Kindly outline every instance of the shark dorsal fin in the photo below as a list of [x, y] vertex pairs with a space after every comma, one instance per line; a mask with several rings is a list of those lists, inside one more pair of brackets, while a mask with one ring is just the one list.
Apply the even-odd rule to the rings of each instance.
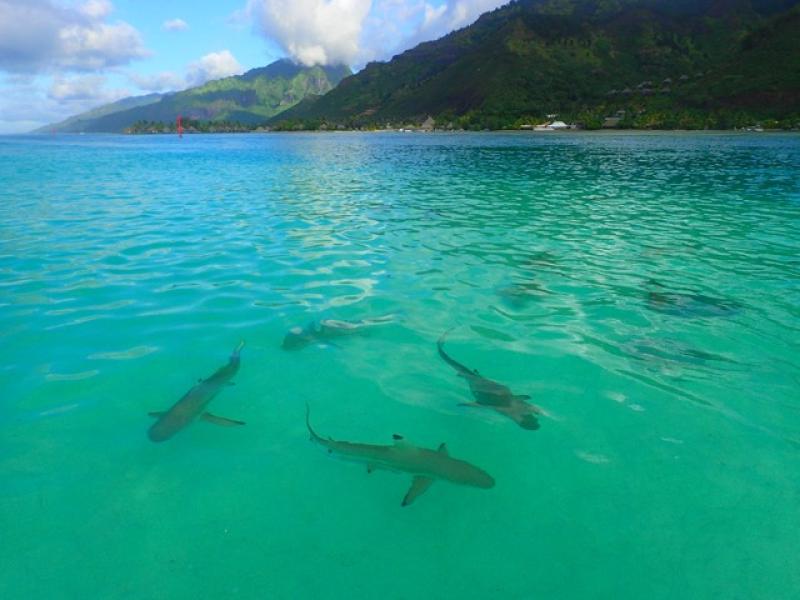
[[447, 456], [449, 456], [449, 453], [447, 448], [446, 443], [441, 443], [439, 447], [438, 448], [438, 452]]
[[402, 435], [397, 434], [393, 434], [394, 447], [398, 449], [403, 449], [412, 448], [411, 444], [407, 441], [405, 439]]

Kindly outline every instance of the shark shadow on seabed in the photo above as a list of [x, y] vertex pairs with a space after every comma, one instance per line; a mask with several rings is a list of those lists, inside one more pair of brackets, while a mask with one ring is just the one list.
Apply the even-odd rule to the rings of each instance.
[[742, 309], [742, 305], [736, 301], [699, 294], [666, 291], [665, 286], [654, 280], [650, 280], [646, 292], [646, 305], [648, 309], [665, 314], [687, 318], [700, 317], [725, 317], [734, 315]]
[[620, 350], [630, 358], [639, 361], [647, 367], [663, 373], [680, 373], [687, 368], [710, 373], [722, 370], [740, 370], [744, 368], [739, 362], [726, 356], [707, 352], [675, 341], [644, 338], [637, 338], [620, 345]]

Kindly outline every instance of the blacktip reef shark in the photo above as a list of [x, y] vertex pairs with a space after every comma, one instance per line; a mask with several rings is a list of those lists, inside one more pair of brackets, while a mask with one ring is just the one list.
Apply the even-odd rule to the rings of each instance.
[[467, 380], [471, 391], [476, 401], [471, 403], [463, 403], [462, 406], [482, 407], [494, 410], [516, 422], [520, 427], [530, 430], [538, 430], [540, 426], [536, 414], [543, 414], [543, 410], [528, 402], [531, 396], [514, 394], [507, 386], [481, 376], [477, 370], [469, 368], [450, 357], [444, 350], [444, 342], [449, 331], [445, 331], [437, 342], [438, 351], [441, 358], [456, 370], [457, 374]]
[[353, 321], [349, 321], [330, 319], [325, 319], [318, 321], [313, 321], [304, 328], [297, 326], [290, 329], [283, 340], [282, 348], [286, 350], [297, 350], [314, 343], [329, 343], [331, 339], [357, 333], [369, 328], [394, 322], [394, 315], [386, 315], [384, 316]]
[[154, 442], [160, 442], [165, 441], [187, 426], [198, 418], [214, 424], [225, 426], [235, 426], [244, 425], [244, 422], [216, 416], [206, 412], [206, 407], [225, 385], [232, 385], [231, 380], [239, 370], [240, 362], [240, 352], [245, 342], [241, 340], [231, 355], [228, 363], [206, 379], [202, 379], [168, 410], [164, 412], [152, 412], [148, 414], [159, 419], [148, 429], [148, 438]]
[[339, 455], [343, 458], [366, 464], [368, 473], [376, 469], [380, 469], [408, 473], [413, 476], [410, 488], [403, 499], [401, 505], [408, 506], [429, 488], [434, 481], [441, 480], [461, 485], [488, 489], [495, 485], [494, 479], [483, 470], [465, 461], [450, 457], [446, 446], [443, 442], [436, 450], [417, 447], [407, 442], [398, 434], [393, 435], [394, 445], [378, 445], [340, 441], [321, 437], [310, 426], [310, 409], [306, 404], [306, 424], [312, 441], [322, 445], [331, 454]]

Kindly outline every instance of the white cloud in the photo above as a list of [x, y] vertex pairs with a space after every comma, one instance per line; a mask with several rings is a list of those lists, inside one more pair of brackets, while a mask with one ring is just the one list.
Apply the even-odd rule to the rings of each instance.
[[505, 4], [509, 0], [452, 0], [434, 3], [423, 0], [248, 0], [245, 8], [234, 15], [235, 23], [248, 18], [255, 24], [257, 31], [279, 46], [295, 60], [306, 65], [343, 63], [358, 67], [369, 60], [384, 60], [421, 42], [438, 38], [454, 30], [471, 24], [483, 13]]
[[102, 86], [105, 82], [106, 78], [100, 75], [90, 75], [86, 76], [71, 78], [56, 77], [53, 81], [47, 93], [48, 97], [54, 100], [62, 101], [67, 100], [84, 100], [95, 95], [97, 88]]
[[423, 0], [376, 0], [366, 27], [361, 36], [360, 64], [374, 59], [385, 60], [398, 53], [414, 47], [420, 43], [437, 39], [453, 31], [470, 25], [482, 14], [506, 4], [509, 0], [450, 0], [437, 5]]
[[114, 88], [108, 90], [106, 77], [95, 75], [72, 77], [57, 76], [51, 81], [49, 77], [29, 77], [11, 76], [6, 78], [0, 86], [0, 133], [21, 133], [54, 122], [130, 95], [130, 90]]
[[413, 44], [438, 38], [456, 29], [462, 28], [473, 23], [482, 14], [505, 4], [509, 0], [455, 0], [436, 6], [425, 2], [425, 16], [415, 35], [409, 38], [409, 43]]
[[186, 80], [187, 84], [193, 86], [200, 85], [208, 81], [222, 78], [242, 73], [243, 69], [231, 52], [227, 50], [209, 53], [198, 60], [190, 64], [187, 70]]
[[107, 17], [113, 10], [113, 4], [108, 0], [87, 0], [80, 6], [79, 10], [91, 18], [100, 19]]
[[416, 33], [425, 11], [426, 3], [422, 0], [376, 0], [369, 15], [365, 21], [359, 40], [359, 52], [355, 61], [356, 67], [370, 61], [385, 59], [408, 47], [407, 42], [408, 38]]
[[[109, 86], [106, 76], [99, 73], [67, 76], [60, 72], [52, 76], [13, 73], [0, 79], [0, 133], [18, 133], [28, 131], [63, 119], [134, 94], [139, 91]], [[141, 91], [175, 91], [242, 72], [242, 67], [229, 50], [210, 53], [189, 64], [185, 75], [167, 72], [150, 75], [127, 74], [130, 83]]]
[[162, 25], [162, 29], [175, 32], [188, 30], [189, 26], [187, 22], [179, 18], [176, 18], [165, 21]]
[[371, 8], [372, 0], [249, 0], [245, 10], [261, 32], [280, 46], [294, 59], [305, 65], [351, 63], [356, 59], [360, 51], [359, 40], [364, 22]]
[[127, 78], [141, 90], [151, 92], [179, 91], [189, 87], [201, 85], [209, 81], [218, 79], [242, 73], [244, 70], [232, 53], [226, 49], [218, 52], [212, 52], [189, 64], [184, 75], [169, 71], [148, 75], [130, 73]]
[[177, 91], [186, 88], [186, 82], [185, 78], [170, 71], [149, 75], [144, 75], [133, 73], [128, 76], [132, 83], [142, 90], [150, 92]]
[[0, 0], [0, 70], [20, 72], [71, 70], [96, 70], [125, 64], [148, 55], [138, 31], [126, 22], [107, 23], [107, 19], [113, 9], [112, 4], [107, 0], [90, 0], [77, 4], [68, 5], [52, 0]]
[[71, 78], [59, 77], [54, 78], [47, 92], [47, 98], [63, 103], [79, 101], [96, 105], [112, 102], [130, 93], [126, 90], [105, 90], [106, 78], [100, 75], [88, 75]]
[[141, 43], [141, 39], [137, 31], [131, 26], [125, 23], [119, 23], [114, 25], [100, 24], [92, 27], [72, 26], [62, 28], [59, 32], [62, 54], [58, 60], [58, 65], [64, 68], [69, 68], [77, 70], [94, 70], [127, 63], [134, 58], [143, 58], [147, 55]]

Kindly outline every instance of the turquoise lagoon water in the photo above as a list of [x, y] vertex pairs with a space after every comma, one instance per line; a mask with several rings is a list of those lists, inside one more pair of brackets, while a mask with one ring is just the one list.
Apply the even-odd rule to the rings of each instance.
[[[312, 598], [329, 599], [800, 598], [800, 139], [797, 135], [642, 134], [548, 135], [301, 134], [167, 137], [0, 137], [0, 598]], [[305, 404], [320, 435], [386, 445], [395, 433], [428, 449], [447, 441], [450, 454], [490, 472], [497, 484], [491, 490], [436, 483], [410, 507], [400, 507], [411, 477], [337, 460], [309, 441], [304, 422]], [[236, 385], [224, 389], [210, 407], [215, 414], [248, 422], [238, 429], [197, 422], [160, 445], [148, 440], [149, 412], [167, 409], [197, 381], [224, 364], [240, 338], [246, 341]], [[473, 400], [466, 381], [437, 356], [436, 339], [451, 327], [446, 349], [456, 359], [545, 410], [538, 431], [525, 430], [491, 409], [458, 406]], [[288, 330], [321, 319], [357, 320], [389, 315], [393, 321], [356, 334], [289, 352], [280, 346]]]

